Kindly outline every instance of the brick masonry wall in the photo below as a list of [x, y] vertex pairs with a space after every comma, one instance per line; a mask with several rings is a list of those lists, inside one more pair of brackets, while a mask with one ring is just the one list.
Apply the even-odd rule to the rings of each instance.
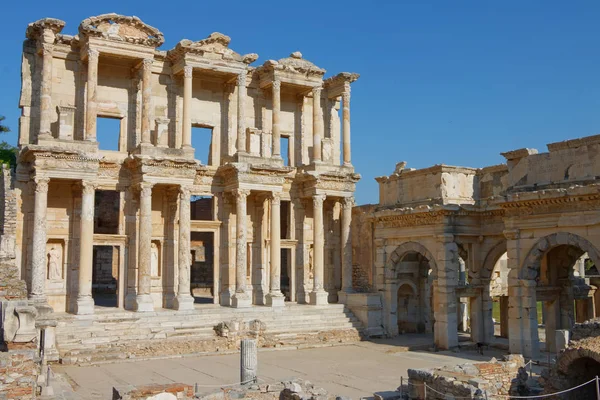
[[353, 286], [356, 291], [361, 292], [369, 292], [372, 288], [372, 279], [373, 251], [372, 247], [373, 239], [373, 233], [371, 221], [372, 212], [377, 208], [374, 204], [354, 207], [352, 213], [351, 238], [352, 245], [353, 277]]
[[0, 399], [26, 400], [35, 398], [37, 387], [37, 379], [39, 372], [39, 365], [34, 362], [34, 358], [36, 353], [35, 344], [30, 344], [32, 343], [16, 347], [16, 344], [10, 345], [17, 348], [4, 352], [0, 352]]

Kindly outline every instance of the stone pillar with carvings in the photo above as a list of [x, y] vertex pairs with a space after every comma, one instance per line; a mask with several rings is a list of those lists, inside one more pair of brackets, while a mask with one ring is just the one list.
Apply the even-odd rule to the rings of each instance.
[[328, 294], [324, 289], [324, 236], [323, 213], [323, 203], [326, 197], [325, 195], [313, 195], [313, 259], [314, 267], [313, 290], [310, 294], [310, 304], [315, 305], [323, 305], [328, 304]]
[[438, 244], [438, 248], [436, 260], [437, 270], [437, 279], [434, 285], [434, 317], [435, 321], [434, 336], [434, 343], [438, 348], [447, 350], [458, 347], [458, 308], [456, 290], [460, 265], [459, 262], [458, 247], [454, 240], [454, 236], [450, 234], [442, 234], [437, 237]]
[[245, 119], [246, 86], [246, 85], [246, 72], [245, 70], [237, 76], [237, 149], [238, 153], [246, 153], [247, 151]]
[[252, 302], [247, 290], [247, 198], [250, 193], [249, 189], [237, 189], [234, 193], [236, 200], [236, 287], [235, 292], [232, 298], [232, 306], [237, 308], [250, 307]]
[[52, 138], [51, 131], [52, 103], [52, 69], [54, 41], [54, 35], [52, 35], [52, 43], [46, 42], [40, 44], [40, 50], [42, 57], [42, 72], [40, 86], [40, 134], [39, 138], [44, 139]]
[[94, 313], [94, 301], [92, 295], [93, 254], [94, 215], [95, 197], [95, 184], [87, 181], [82, 181], [82, 193], [80, 223], [80, 247], [79, 264], [78, 287], [78, 293], [76, 303], [75, 313], [81, 315]]
[[142, 312], [148, 312], [154, 310], [153, 300], [151, 296], [151, 253], [152, 221], [151, 209], [152, 201], [152, 190], [153, 184], [147, 182], [139, 183], [140, 201], [140, 219], [139, 223], [138, 268], [138, 282], [135, 311]]
[[142, 61], [142, 107], [141, 130], [141, 143], [147, 145], [151, 144], [151, 116], [152, 94], [152, 71], [153, 59], [147, 58]]
[[175, 309], [180, 310], [188, 310], [194, 308], [194, 299], [191, 294], [190, 283], [191, 275], [190, 242], [191, 238], [190, 231], [190, 189], [181, 185], [180, 190], [179, 221], [179, 240], [178, 263], [179, 267], [178, 276], [178, 293], [175, 302]]
[[190, 66], [184, 66], [184, 92], [183, 96], [182, 137], [182, 148], [187, 148], [191, 147], [191, 110], [190, 110], [192, 98], [192, 82], [193, 68]]
[[353, 292], [352, 271], [352, 252], [351, 237], [350, 233], [352, 217], [352, 209], [354, 205], [354, 197], [347, 197], [343, 199], [341, 221], [341, 237], [342, 259], [342, 292], [347, 293]]
[[47, 232], [46, 217], [49, 179], [44, 177], [36, 177], [34, 180], [34, 206], [31, 263], [31, 283], [30, 287], [29, 298], [40, 304], [47, 304], [47, 297], [45, 292], [46, 282], [47, 252], [46, 248], [47, 238]]
[[281, 202], [280, 193], [274, 192], [273, 191], [271, 201], [270, 239], [270, 291], [266, 298], [267, 305], [274, 307], [283, 307], [285, 299], [281, 291], [280, 285], [281, 277], [281, 243], [280, 208]]
[[96, 141], [97, 115], [97, 91], [98, 69], [98, 64], [99, 52], [94, 49], [88, 49], [87, 54], [88, 69], [87, 80], [87, 85], [86, 89], [87, 93], [86, 118], [85, 139], [94, 142]]
[[350, 87], [348, 84], [346, 90], [342, 95], [342, 103], [343, 109], [342, 113], [343, 125], [343, 166], [351, 166], [351, 157], [350, 118]]
[[281, 152], [280, 148], [281, 144], [280, 118], [281, 102], [281, 82], [276, 80], [277, 81], [273, 81], [272, 88], [272, 133], [273, 149], [272, 156], [275, 158], [281, 158]]
[[324, 127], [323, 120], [323, 114], [321, 106], [321, 95], [322, 87], [316, 87], [312, 89], [313, 97], [313, 162], [317, 162], [317, 163], [322, 161], [322, 149], [323, 127]]

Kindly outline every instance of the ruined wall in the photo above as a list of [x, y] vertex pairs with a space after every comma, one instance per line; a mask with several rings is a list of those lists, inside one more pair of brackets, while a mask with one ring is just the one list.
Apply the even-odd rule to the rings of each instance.
[[[449, 396], [466, 399], [470, 398], [479, 399], [495, 395], [523, 395], [526, 388], [527, 375], [524, 369], [524, 358], [520, 355], [507, 355], [503, 361], [497, 361], [494, 357], [490, 362], [482, 363], [466, 364], [429, 369], [408, 369], [409, 383], [409, 399], [445, 399]], [[424, 385], [427, 385], [426, 396]]]
[[376, 178], [380, 185], [380, 195], [379, 206], [401, 205], [406, 206], [414, 206], [422, 204], [473, 204], [479, 195], [478, 179], [476, 175], [476, 169], [439, 165], [430, 168], [415, 170], [397, 168], [395, 172], [388, 177], [382, 177]]
[[24, 280], [21, 280], [20, 272], [17, 266], [17, 254], [15, 250], [17, 219], [17, 199], [15, 191], [12, 187], [12, 172], [8, 166], [2, 165], [0, 177], [0, 198], [2, 202], [0, 205], [0, 299], [23, 299], [27, 297], [27, 289]]
[[372, 289], [373, 281], [373, 228], [371, 220], [372, 214], [377, 206], [375, 205], [364, 205], [362, 206], [354, 207], [352, 211], [351, 239], [352, 245], [353, 277], [352, 282], [355, 290], [361, 292], [365, 292]]
[[20, 348], [11, 350], [7, 352], [0, 352], [0, 398], [4, 399], [19, 400], [27, 400], [36, 398], [37, 384], [37, 377], [39, 373], [39, 366], [34, 360], [37, 352], [35, 348], [35, 344], [20, 345]]

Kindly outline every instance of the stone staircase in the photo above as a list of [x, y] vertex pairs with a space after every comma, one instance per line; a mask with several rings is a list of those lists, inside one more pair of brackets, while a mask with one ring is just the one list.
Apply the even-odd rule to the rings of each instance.
[[[247, 309], [237, 309], [215, 305], [203, 305], [189, 311], [162, 310], [148, 313], [138, 313], [129, 311], [97, 309], [96, 314], [80, 316], [68, 314], [57, 314], [56, 340], [62, 364], [88, 364], [130, 359], [141, 359], [180, 356], [192, 354], [236, 351], [242, 337], [259, 337], [259, 346], [270, 348], [298, 348], [328, 346], [360, 340], [363, 328], [358, 319], [342, 304], [319, 306], [290, 304], [280, 309], [258, 306]], [[213, 328], [224, 321], [230, 329], [219, 333]]]

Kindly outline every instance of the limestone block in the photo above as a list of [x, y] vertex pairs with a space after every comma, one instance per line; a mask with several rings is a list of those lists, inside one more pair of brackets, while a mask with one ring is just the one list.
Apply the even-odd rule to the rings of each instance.
[[261, 156], [261, 152], [262, 131], [258, 129], [252, 128], [247, 128], [246, 137], [246, 148], [250, 155], [258, 157]]
[[26, 301], [2, 301], [2, 325], [4, 333], [4, 341], [8, 342], [23, 343], [27, 343], [37, 339], [37, 329], [35, 325], [35, 320], [37, 316], [37, 311], [35, 307], [31, 305]]
[[168, 137], [169, 135], [168, 128], [170, 120], [169, 118], [158, 118], [155, 120], [156, 124], [155, 135], [154, 142], [156, 146], [161, 147], [168, 147]]
[[75, 116], [76, 108], [69, 106], [57, 106], [57, 110], [59, 117], [59, 123], [58, 138], [66, 140], [73, 140], [74, 129], [75, 121]]
[[556, 353], [558, 353], [562, 350], [566, 349], [568, 347], [569, 341], [569, 331], [567, 330], [556, 330], [555, 333]]
[[260, 149], [260, 153], [261, 157], [266, 158], [270, 158], [272, 154], [272, 134], [267, 132], [262, 132], [261, 136]]

